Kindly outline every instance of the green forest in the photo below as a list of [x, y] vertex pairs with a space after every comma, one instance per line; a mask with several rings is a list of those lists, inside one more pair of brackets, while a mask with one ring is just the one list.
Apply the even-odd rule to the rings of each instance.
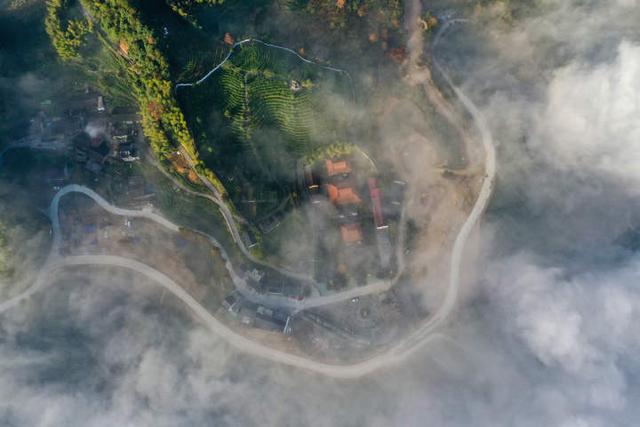
[[[66, 61], [80, 60], [79, 49], [85, 36], [93, 30], [96, 38], [110, 51], [116, 61], [126, 71], [127, 83], [133, 94], [140, 110], [145, 135], [158, 155], [162, 158], [179, 146], [192, 158], [196, 166], [202, 168], [192, 135], [187, 126], [186, 121], [172, 93], [173, 84], [170, 77], [169, 68], [165, 55], [157, 45], [155, 32], [143, 23], [140, 13], [130, 0], [79, 0], [80, 5], [92, 20], [63, 19], [74, 4], [65, 0], [51, 0], [47, 5], [46, 29], [59, 56]], [[210, 170], [207, 175], [223, 194], [225, 190]], [[177, 2], [183, 5], [187, 2]]]
[[[295, 170], [295, 160], [311, 153], [321, 144], [334, 143], [343, 123], [326, 117], [321, 111], [327, 99], [318, 95], [324, 85], [323, 78], [316, 69], [302, 64], [290, 54], [278, 54], [269, 49], [253, 45], [242, 46], [207, 86], [178, 95], [173, 88], [179, 79], [201, 76], [211, 64], [215, 64], [230, 47], [224, 44], [222, 26], [236, 29], [247, 8], [266, 11], [272, 2], [312, 23], [339, 31], [354, 20], [370, 20], [374, 28], [398, 27], [402, 7], [399, 0], [324, 1], [244, 2], [237, 0], [169, 0], [152, 6], [139, 0], [48, 0], [45, 28], [59, 57], [73, 66], [92, 70], [98, 88], [121, 103], [135, 102], [140, 112], [145, 135], [159, 159], [169, 159], [179, 147], [188, 155], [195, 170], [213, 184], [222, 195], [231, 190], [233, 200], [246, 186], [242, 182], [259, 187], [261, 181], [270, 191], [284, 191], [278, 180], [292, 181]], [[228, 15], [225, 21], [206, 14], [216, 11]], [[259, 13], [254, 22], [266, 22]], [[247, 169], [239, 174], [237, 162]], [[328, 141], [318, 141], [318, 135], [323, 135]], [[345, 92], [345, 81], [338, 83]], [[226, 175], [222, 181], [218, 174]]]

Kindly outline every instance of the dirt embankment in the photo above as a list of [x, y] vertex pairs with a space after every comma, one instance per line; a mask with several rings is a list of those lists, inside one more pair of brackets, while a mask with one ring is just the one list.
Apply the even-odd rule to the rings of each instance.
[[[405, 12], [405, 24], [410, 36], [407, 46], [408, 56], [404, 65], [405, 79], [409, 86], [423, 91], [429, 106], [420, 110], [432, 112], [422, 124], [404, 132], [407, 137], [395, 144], [397, 170], [405, 170], [410, 190], [407, 195], [407, 215], [414, 225], [414, 235], [409, 237], [411, 255], [408, 265], [413, 285], [423, 294], [426, 308], [434, 309], [439, 306], [446, 290], [449, 277], [450, 256], [455, 237], [469, 214], [478, 196], [484, 174], [484, 167], [481, 146], [463, 114], [446, 99], [433, 80], [432, 72], [424, 58], [425, 47], [422, 28], [417, 24], [421, 11], [421, 2], [416, 0], [408, 3]], [[438, 129], [443, 123], [453, 131], [449, 133], [461, 143], [462, 168], [452, 170], [446, 169], [447, 161], [436, 147], [435, 141], [438, 137]], [[389, 103], [389, 108], [407, 108], [406, 103]]]

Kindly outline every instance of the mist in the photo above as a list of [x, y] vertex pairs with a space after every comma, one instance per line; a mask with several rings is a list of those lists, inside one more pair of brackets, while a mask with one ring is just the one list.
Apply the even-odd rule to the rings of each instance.
[[[465, 285], [453, 315], [433, 340], [402, 362], [356, 380], [338, 380], [258, 359], [233, 349], [192, 316], [186, 308], [139, 275], [115, 269], [79, 268], [58, 271], [44, 290], [23, 305], [0, 315], [0, 425], [75, 425], [92, 426], [139, 425], [424, 426], [629, 426], [640, 417], [640, 334], [636, 333], [640, 314], [640, 202], [640, 35], [636, 29], [640, 14], [640, 2], [629, 0], [576, 2], [556, 0], [520, 6], [506, 19], [503, 5], [478, 9], [470, 22], [451, 28], [434, 54], [481, 109], [498, 143], [498, 183], [493, 199], [477, 233], [476, 259], [468, 264]], [[420, 161], [411, 171], [419, 174]]]

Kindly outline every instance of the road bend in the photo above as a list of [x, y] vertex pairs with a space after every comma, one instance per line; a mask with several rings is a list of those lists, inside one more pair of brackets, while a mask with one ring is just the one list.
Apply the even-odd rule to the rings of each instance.
[[[50, 272], [69, 266], [100, 265], [130, 269], [151, 279], [153, 283], [164, 288], [179, 299], [211, 330], [239, 350], [270, 360], [336, 378], [349, 379], [363, 376], [403, 360], [420, 348], [442, 336], [434, 331], [449, 317], [457, 301], [460, 284], [460, 272], [465, 247], [471, 233], [483, 214], [489, 202], [495, 185], [496, 159], [492, 135], [479, 109], [453, 81], [444, 68], [434, 61], [437, 68], [458, 99], [468, 111], [476, 126], [486, 154], [485, 167], [485, 177], [478, 197], [470, 213], [455, 239], [451, 258], [449, 286], [442, 305], [425, 323], [406, 338], [384, 352], [363, 361], [351, 364], [327, 364], [301, 356], [277, 350], [251, 340], [237, 333], [218, 320], [187, 292], [169, 277], [147, 265], [131, 259], [108, 255], [85, 255], [62, 258], [57, 254], [61, 239], [58, 212], [59, 201], [62, 196], [74, 191], [86, 194], [97, 202], [104, 209], [114, 214], [147, 218], [178, 232], [179, 227], [161, 216], [150, 211], [136, 211], [114, 207], [96, 193], [86, 187], [71, 185], [60, 190], [53, 199], [49, 210], [53, 226], [54, 241], [50, 255], [32, 286], [19, 295], [1, 304], [0, 313], [15, 307], [33, 295], [50, 282]], [[337, 296], [317, 297], [330, 304], [342, 300]], [[350, 298], [352, 294], [343, 294], [344, 298]]]

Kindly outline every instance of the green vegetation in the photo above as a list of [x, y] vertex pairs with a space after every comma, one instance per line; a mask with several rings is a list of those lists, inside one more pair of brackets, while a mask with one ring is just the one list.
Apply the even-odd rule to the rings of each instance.
[[213, 5], [222, 4], [225, 0], [166, 0], [167, 3], [174, 12], [193, 23], [196, 23], [191, 14], [191, 11], [194, 6], [201, 5]]
[[200, 86], [180, 92], [188, 122], [196, 137], [198, 148], [207, 167], [219, 173], [235, 205], [245, 217], [257, 220], [268, 216], [286, 200], [296, 182], [297, 161], [317, 148], [335, 142], [337, 135], [345, 135], [345, 120], [340, 103], [345, 101], [334, 89], [347, 94], [349, 81], [342, 74], [325, 70], [302, 62], [293, 55], [255, 43], [241, 46], [223, 67]]
[[92, 30], [92, 22], [82, 19], [70, 19], [66, 20], [63, 16], [64, 12], [68, 10], [69, 0], [49, 0], [47, 3], [47, 15], [45, 21], [45, 28], [52, 41], [52, 43], [56, 51], [63, 60], [72, 60], [80, 58], [79, 49], [85, 38]]
[[255, 145], [259, 142], [253, 137], [256, 132], [266, 128], [276, 128], [284, 137], [287, 151], [297, 158], [306, 151], [309, 144], [314, 110], [311, 83], [292, 91], [290, 76], [269, 50], [258, 46], [243, 47], [230, 64], [224, 67], [218, 80], [225, 95], [224, 116], [230, 120], [232, 130], [239, 139], [249, 145], [250, 150], [255, 156], [254, 160], [259, 161], [260, 148]]
[[127, 0], [81, 0], [82, 4], [100, 27], [106, 34], [106, 41], [113, 49], [117, 49], [127, 65], [129, 80], [141, 110], [144, 130], [156, 150], [162, 154], [170, 150], [173, 142], [178, 142], [192, 157], [197, 158], [194, 144], [183, 117], [171, 93], [171, 85], [167, 63], [156, 42], [153, 32], [141, 22], [138, 12]]
[[[173, 183], [157, 169], [145, 162], [141, 162], [134, 165], [128, 172], [131, 176], [136, 175], [142, 176], [146, 182], [154, 182], [155, 199], [158, 209], [171, 220], [182, 227], [204, 232], [212, 236], [222, 244], [235, 265], [242, 265], [243, 259], [237, 246], [233, 243], [233, 239], [227, 228], [226, 223], [217, 206], [207, 198], [195, 197], [175, 187]], [[111, 191], [116, 202], [118, 197], [122, 197], [121, 192], [114, 187]], [[127, 201], [124, 197], [120, 204], [125, 205]]]
[[335, 143], [330, 145], [322, 146], [318, 147], [311, 152], [306, 155], [304, 159], [306, 164], [312, 164], [318, 161], [329, 159], [333, 159], [343, 157], [352, 154], [355, 146], [353, 144], [343, 143]]
[[126, 69], [127, 64], [123, 57], [102, 45], [94, 55], [83, 59], [84, 62], [87, 66], [85, 71], [87, 75], [87, 80], [91, 81], [96, 88], [109, 99], [109, 106], [114, 107], [128, 107], [135, 106], [137, 102], [130, 83], [128, 77]]
[[[279, 81], [258, 76], [250, 84], [248, 90], [250, 98], [249, 107], [258, 126], [273, 124], [279, 127], [291, 140], [300, 144], [308, 142], [309, 138], [309, 131], [311, 126], [313, 110], [311, 106], [311, 91], [304, 89], [294, 92], [289, 88], [288, 82]], [[303, 147], [293, 144], [290, 148], [297, 154], [301, 154]]]
[[[227, 48], [211, 49], [211, 40], [199, 26], [188, 25], [181, 17], [194, 24], [197, 6], [222, 4], [221, 0], [168, 0], [155, 6], [134, 0], [50, 0], [47, 4], [47, 31], [60, 57], [80, 66], [102, 93], [109, 95], [111, 104], [127, 105], [134, 101], [140, 110], [144, 132], [154, 151], [163, 160], [171, 160], [179, 146], [192, 161], [190, 166], [201, 176], [211, 182], [221, 194], [232, 193], [231, 199], [246, 216], [260, 218], [277, 207], [289, 194], [295, 181], [296, 161], [320, 147], [334, 143], [345, 129], [344, 103], [333, 93], [336, 86], [341, 93], [349, 83], [344, 76], [302, 62], [292, 54], [257, 45], [243, 45], [220, 71], [198, 88], [180, 91], [178, 100], [173, 89], [176, 75], [187, 76], [201, 75], [227, 53]], [[80, 21], [79, 6], [83, 9], [90, 22]], [[352, 1], [345, 4], [350, 13], [363, 13], [354, 9]], [[305, 12], [313, 11], [318, 2], [310, 2]], [[193, 41], [192, 49], [184, 50], [185, 40]], [[232, 2], [230, 10], [246, 6]], [[366, 1], [362, 4], [368, 7], [378, 3]], [[198, 14], [199, 19], [208, 15]]]
[[402, 2], [399, 0], [290, 0], [289, 7], [294, 10], [305, 10], [310, 13], [325, 18], [332, 28], [345, 28], [351, 19], [367, 17], [370, 13], [376, 21], [389, 27], [397, 28], [399, 25], [399, 20], [402, 13]]
[[[217, 172], [238, 211], [255, 225], [276, 212], [287, 211], [291, 208], [285, 205], [297, 183], [298, 161], [321, 147], [325, 147], [345, 138], [350, 121], [349, 101], [352, 97], [351, 82], [344, 74], [306, 63], [290, 53], [264, 46], [258, 42], [239, 46], [227, 63], [207, 80], [197, 87], [181, 89], [178, 93], [189, 127], [193, 133], [202, 159], [207, 168]], [[216, 65], [227, 54], [228, 50], [218, 52], [219, 59], [210, 61]], [[209, 67], [201, 67], [196, 79], [208, 71]], [[189, 70], [196, 65], [189, 62]]]
[[[97, 37], [111, 54], [113, 60], [126, 74], [126, 84], [122, 84], [122, 78], [116, 73], [111, 75], [116, 78], [102, 77], [102, 86], [115, 85], [115, 90], [121, 98], [126, 99], [130, 90], [141, 111], [143, 129], [156, 153], [162, 158], [174, 151], [176, 146], [180, 146], [194, 162], [194, 166], [201, 165], [195, 144], [182, 113], [173, 95], [168, 63], [156, 41], [153, 31], [143, 23], [139, 12], [129, 0], [80, 0], [80, 4], [89, 14], [99, 29]], [[61, 17], [67, 12], [69, 4], [66, 0], [52, 0], [48, 3], [47, 30], [58, 53], [64, 59], [79, 59], [78, 48], [84, 36], [93, 28], [91, 23], [84, 24], [78, 20], [69, 20], [64, 31]], [[207, 171], [206, 177], [224, 194], [222, 185], [211, 171]], [[176, 2], [183, 5], [187, 2]]]

